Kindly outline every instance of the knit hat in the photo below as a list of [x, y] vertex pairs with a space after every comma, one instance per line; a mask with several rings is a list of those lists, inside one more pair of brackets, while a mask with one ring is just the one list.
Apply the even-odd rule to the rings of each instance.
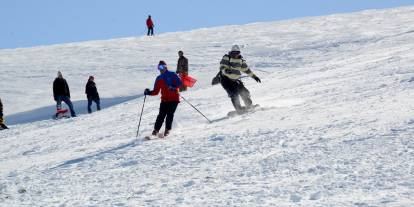
[[240, 49], [238, 45], [233, 45], [231, 51], [232, 52], [240, 52]]
[[63, 77], [62, 73], [60, 72], [62, 71], [58, 71], [57, 74], [58, 77]]
[[165, 61], [161, 60], [158, 65], [158, 70], [163, 70], [167, 69], [167, 63], [166, 65]]
[[93, 80], [94, 78], [94, 76], [89, 76], [88, 80]]

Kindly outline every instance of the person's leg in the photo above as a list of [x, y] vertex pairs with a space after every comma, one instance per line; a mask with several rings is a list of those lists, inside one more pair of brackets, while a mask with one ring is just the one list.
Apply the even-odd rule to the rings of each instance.
[[97, 111], [100, 111], [101, 110], [100, 105], [100, 99], [98, 98], [94, 100], [96, 101], [95, 102], [97, 107]]
[[87, 102], [87, 107], [88, 113], [92, 113], [91, 104], [92, 106], [92, 98], [88, 97], [87, 100], [88, 104]]
[[175, 111], [176, 111], [177, 107], [179, 102], [167, 102], [167, 108], [166, 125], [166, 131], [168, 131], [172, 129], [172, 125]]
[[165, 118], [167, 114], [167, 106], [166, 102], [161, 102], [160, 104], [159, 113], [156, 120], [154, 127], [154, 131], [157, 131], [158, 132], [161, 128], [163, 124]]
[[154, 32], [154, 28], [152, 26], [151, 28], [151, 36], [153, 36]]
[[252, 102], [251, 98], [250, 93], [248, 90], [240, 80], [240, 82], [238, 88], [239, 93], [246, 107], [248, 108], [252, 106]]
[[239, 98], [238, 84], [237, 81], [230, 80], [230, 79], [224, 76], [222, 76], [221, 81], [221, 83], [223, 87], [226, 91], [228, 95], [231, 99], [231, 101], [234, 107], [237, 112], [241, 112], [242, 110], [242, 109]]
[[62, 99], [68, 106], [70, 110], [71, 114], [72, 117], [76, 117], [76, 114], [74, 110], [73, 105], [69, 97], [65, 96], [61, 96], [63, 97]]
[[150, 28], [148, 26], [147, 31], [147, 36], [151, 35], [150, 34]]
[[57, 96], [56, 105], [56, 109], [58, 110], [62, 108], [61, 105], [62, 100], [62, 96]]

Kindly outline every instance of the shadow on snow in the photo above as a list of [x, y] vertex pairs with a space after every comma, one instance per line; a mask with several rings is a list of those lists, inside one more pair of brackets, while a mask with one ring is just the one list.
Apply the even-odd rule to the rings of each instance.
[[[8, 125], [12, 125], [29, 123], [37, 121], [46, 120], [51, 119], [56, 111], [56, 105], [48, 106], [36, 109], [30, 111], [22, 112], [6, 116], [5, 118]], [[136, 95], [132, 96], [123, 97], [107, 98], [101, 98], [101, 109], [107, 108], [115, 105], [135, 99], [140, 97], [143, 95]], [[77, 115], [87, 114], [87, 100], [80, 100], [76, 101], [72, 101], [73, 105], [74, 105], [74, 109]], [[96, 105], [93, 101], [92, 110], [96, 112]], [[65, 108], [69, 108], [63, 101], [61, 105]]]
[[139, 145], [142, 141], [135, 139], [127, 143], [121, 144], [115, 147], [102, 151], [92, 154], [82, 157], [69, 160], [66, 161], [61, 164], [49, 169], [49, 170], [53, 170], [64, 167], [69, 167], [72, 165], [74, 165], [85, 161], [90, 159], [99, 158], [105, 155], [111, 154], [115, 154], [118, 151], [128, 148], [132, 148]]

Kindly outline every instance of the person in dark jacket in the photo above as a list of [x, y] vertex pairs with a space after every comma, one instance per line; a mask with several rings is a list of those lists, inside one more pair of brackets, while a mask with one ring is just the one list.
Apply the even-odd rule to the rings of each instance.
[[168, 136], [172, 127], [173, 120], [175, 112], [180, 101], [179, 88], [182, 84], [180, 79], [176, 73], [168, 71], [166, 63], [164, 61], [160, 61], [158, 67], [160, 74], [155, 81], [154, 88], [152, 91], [148, 88], [144, 90], [144, 95], [157, 96], [161, 90], [161, 101], [158, 115], [155, 123], [154, 128], [152, 135], [156, 136], [161, 128], [165, 118], [166, 122], [164, 136]]
[[[180, 77], [187, 76], [188, 74], [188, 60], [184, 55], [183, 51], [179, 51], [178, 53], [179, 57], [177, 64], [177, 68], [176, 72]], [[178, 91], [182, 92], [187, 90], [187, 85], [186, 87], [183, 83]]]
[[87, 96], [88, 103], [87, 110], [88, 108], [88, 113], [92, 113], [92, 108], [91, 110], [92, 102], [95, 102], [98, 112], [100, 109], [100, 99], [99, 94], [97, 90], [96, 85], [94, 81], [94, 77], [92, 76], [90, 76], [87, 83], [85, 88], [85, 92]]
[[9, 128], [4, 124], [3, 113], [3, 105], [1, 99], [0, 100], [0, 130], [7, 129]]
[[146, 21], [147, 29], [148, 29], [147, 36], [151, 36], [149, 35], [153, 36], [154, 30], [153, 31], [154, 25], [154, 24], [151, 18], [151, 15], [149, 15]]
[[76, 114], [74, 110], [73, 105], [70, 99], [70, 92], [69, 87], [66, 81], [63, 77], [62, 73], [59, 70], [58, 73], [58, 77], [54, 80], [53, 85], [53, 90], [54, 100], [56, 101], [57, 105], [56, 104], [57, 110], [61, 109], [61, 103], [62, 101], [66, 103], [68, 105], [72, 117], [76, 117]]

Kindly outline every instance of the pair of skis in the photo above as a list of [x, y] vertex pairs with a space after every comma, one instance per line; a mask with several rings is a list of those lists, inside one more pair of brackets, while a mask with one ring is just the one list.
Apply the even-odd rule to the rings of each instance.
[[158, 133], [155, 135], [148, 135], [144, 137], [144, 140], [147, 141], [157, 139], [164, 139], [167, 137], [162, 133]]

